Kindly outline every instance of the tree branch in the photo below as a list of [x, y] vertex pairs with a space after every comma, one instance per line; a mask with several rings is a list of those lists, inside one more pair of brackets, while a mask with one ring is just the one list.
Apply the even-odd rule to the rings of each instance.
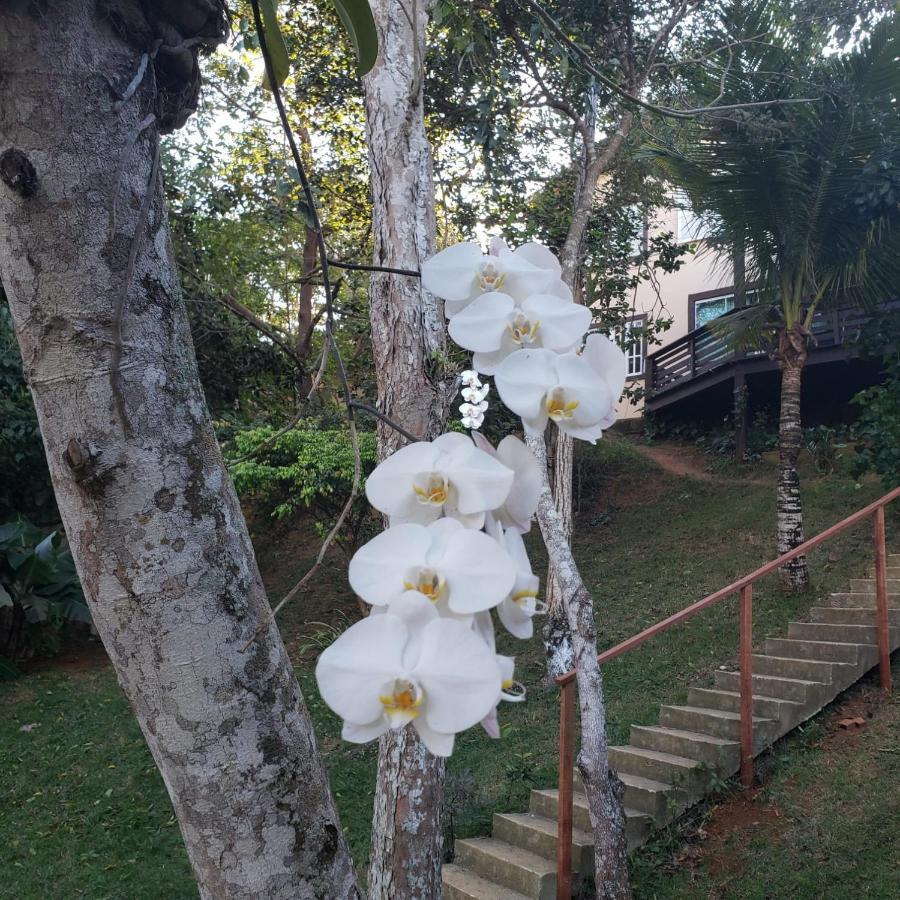
[[546, 101], [546, 105], [569, 118], [581, 135], [586, 148], [593, 142], [593, 136], [590, 132], [585, 121], [568, 102], [552, 93], [546, 83], [528, 47], [508, 15], [500, 7], [498, 13], [501, 24], [507, 34], [513, 41], [519, 53], [540, 89]]
[[[579, 64], [599, 81], [629, 103], [668, 118], [687, 119], [724, 112], [756, 108], [766, 108], [817, 101], [821, 98], [789, 98], [690, 108], [680, 110], [651, 103], [630, 92], [600, 71], [591, 61], [587, 53], [568, 37], [556, 21], [534, 0], [519, 0], [527, 5], [533, 12], [574, 56]], [[639, 89], [643, 86], [659, 48], [686, 13], [688, 4], [681, 3], [665, 25], [658, 32], [647, 58], [647, 68], [641, 77]]]

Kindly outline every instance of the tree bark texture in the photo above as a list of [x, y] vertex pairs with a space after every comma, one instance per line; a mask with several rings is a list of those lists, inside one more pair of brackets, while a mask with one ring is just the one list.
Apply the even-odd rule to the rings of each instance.
[[[573, 204], [573, 216], [560, 256], [563, 279], [579, 303], [580, 274], [584, 252], [584, 236], [592, 212], [598, 184], [601, 177], [613, 164], [618, 157], [631, 130], [634, 118], [632, 112], [624, 112], [619, 126], [600, 151], [596, 146], [584, 148]], [[551, 558], [548, 574], [546, 592], [548, 612], [543, 631], [549, 674], [554, 677], [574, 667], [574, 651], [571, 637], [568, 633], [568, 619], [563, 607], [563, 597], [554, 562]], [[574, 521], [572, 490], [574, 463], [574, 441], [567, 435], [556, 432], [552, 445], [550, 480], [563, 531], [571, 542]]]
[[[414, 0], [403, 7], [393, 0], [375, 0], [371, 4], [379, 35], [379, 59], [364, 80], [367, 135], [372, 184], [374, 264], [416, 270], [434, 252], [435, 232], [432, 152], [425, 133], [423, 99], [425, 28], [432, 3]], [[430, 754], [410, 728], [389, 732], [380, 740], [369, 874], [369, 900], [428, 900], [441, 897], [443, 760]], [[451, 396], [441, 378], [445, 348], [445, 326], [441, 302], [423, 291], [419, 278], [373, 273], [369, 292], [372, 344], [377, 378], [379, 410], [412, 433], [429, 440], [441, 433]], [[378, 458], [385, 458], [407, 441], [385, 423], [378, 423]]]
[[[803, 516], [797, 463], [802, 444], [801, 396], [802, 374], [806, 359], [808, 337], [800, 327], [795, 328], [780, 335], [778, 358], [782, 375], [779, 430], [779, 465], [776, 500], [777, 522], [777, 554], [782, 555], [804, 542]], [[806, 556], [794, 558], [780, 571], [784, 585], [794, 591], [808, 586], [809, 578]]]
[[[595, 850], [595, 874], [597, 897], [601, 900], [621, 900], [632, 896], [628, 875], [627, 846], [623, 805], [624, 787], [614, 771], [609, 770], [602, 673], [597, 657], [597, 645], [592, 598], [584, 584], [572, 555], [568, 539], [546, 477], [536, 516], [550, 557], [554, 560], [561, 590], [566, 599], [564, 603], [574, 650], [582, 739], [577, 761], [587, 796]], [[543, 437], [528, 436], [527, 442], [543, 470], [547, 472], [547, 453]]]
[[[147, 23], [140, 1], [59, 0], [42, 4], [6, 0], [0, 14], [0, 156], [23, 174], [0, 183], [0, 276], [8, 294], [26, 375], [35, 403], [60, 512], [97, 629], [169, 792], [202, 898], [357, 898], [356, 878], [304, 703], [277, 628], [270, 623], [244, 653], [241, 649], [270, 613], [244, 521], [208, 418], [176, 272], [158, 169], [157, 125], [139, 128], [149, 109], [157, 109], [161, 75], [150, 67], [131, 98], [118, 101], [109, 84], [128, 85], [141, 66], [142, 50], [131, 30]], [[195, 13], [197, 4], [184, 3], [178, 13]]]

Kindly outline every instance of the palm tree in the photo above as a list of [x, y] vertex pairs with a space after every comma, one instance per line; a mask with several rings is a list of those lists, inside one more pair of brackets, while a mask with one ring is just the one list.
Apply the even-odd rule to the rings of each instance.
[[[730, 71], [728, 104], [777, 99], [782, 105], [705, 116], [689, 122], [671, 140], [650, 142], [645, 152], [687, 196], [694, 211], [708, 225], [710, 245], [722, 260], [745, 261], [747, 283], [755, 285], [758, 301], [737, 318], [741, 332], [730, 335], [734, 341], [765, 346], [781, 368], [781, 385], [777, 503], [777, 548], [779, 555], [803, 543], [803, 520], [797, 462], [801, 444], [801, 382], [815, 314], [827, 304], [873, 304], [896, 297], [900, 273], [900, 206], [900, 121], [896, 101], [900, 93], [900, 35], [896, 16], [883, 19], [853, 52], [815, 61], [804, 79], [797, 79], [797, 60], [791, 53], [789, 33], [777, 47], [770, 43]], [[805, 557], [786, 565], [783, 576], [788, 587], [799, 588], [809, 583]], [[798, 97], [816, 99], [798, 103]]]

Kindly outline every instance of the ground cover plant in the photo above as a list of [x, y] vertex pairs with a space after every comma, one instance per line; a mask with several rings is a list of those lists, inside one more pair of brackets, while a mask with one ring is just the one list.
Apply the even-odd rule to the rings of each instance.
[[[0, 842], [5, 870], [16, 873], [0, 885], [0, 897], [33, 898], [70, 897], [186, 900], [197, 895], [166, 792], [108, 665], [82, 655], [0, 687], [0, 809]], [[613, 438], [587, 450], [575, 540], [575, 554], [596, 597], [601, 641], [607, 647], [772, 557], [770, 525], [774, 502], [765, 462], [744, 478], [678, 477], [659, 469], [626, 440]], [[502, 741], [498, 745], [477, 729], [460, 736], [450, 765], [451, 813], [456, 838], [487, 831], [493, 811], [522, 811], [532, 787], [549, 787], [556, 779], [557, 691], [544, 683], [543, 647], [536, 638], [518, 656], [519, 675], [529, 689], [529, 703], [507, 707]], [[300, 601], [285, 609], [282, 627], [316, 728], [349, 841], [359, 866], [366, 860], [376, 750], [340, 742], [340, 724], [313, 691], [312, 667], [316, 656], [358, 613], [346, 582], [344, 556], [335, 552], [322, 572], [315, 607]], [[659, 703], [681, 700], [689, 683], [734, 660], [737, 636], [735, 603], [728, 602], [605, 667], [611, 742], [624, 741], [630, 722], [655, 722]], [[789, 619], [870, 566], [870, 534], [866, 527], [843, 535], [818, 553], [810, 592], [786, 597], [774, 578], [761, 584], [755, 598], [756, 639], [781, 631]], [[309, 564], [315, 545], [307, 540], [310, 524], [262, 518], [255, 521], [256, 547], [271, 596], [279, 596]], [[879, 482], [818, 477], [807, 461], [809, 530], [814, 534], [881, 493]], [[891, 520], [888, 535], [900, 535], [900, 525]]]

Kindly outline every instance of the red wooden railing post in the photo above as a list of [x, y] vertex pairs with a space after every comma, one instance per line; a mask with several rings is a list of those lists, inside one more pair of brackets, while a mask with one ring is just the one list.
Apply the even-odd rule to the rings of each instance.
[[748, 789], [752, 786], [754, 777], [753, 754], [752, 687], [752, 600], [753, 588], [751, 582], [740, 589], [740, 649], [739, 653], [740, 671], [740, 775], [743, 786]]
[[876, 614], [877, 640], [879, 652], [879, 670], [881, 687], [886, 693], [890, 693], [892, 685], [890, 658], [890, 644], [886, 565], [885, 506], [879, 506], [874, 513], [874, 532], [876, 599]]
[[560, 701], [559, 774], [557, 850], [557, 900], [571, 900], [572, 894], [573, 805], [574, 777], [575, 705], [575, 681], [569, 680], [561, 684]]

